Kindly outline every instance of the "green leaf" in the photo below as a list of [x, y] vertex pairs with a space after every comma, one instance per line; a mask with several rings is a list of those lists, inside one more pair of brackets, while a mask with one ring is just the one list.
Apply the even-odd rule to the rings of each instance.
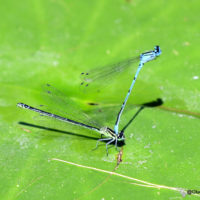
[[[200, 191], [199, 183], [200, 165], [199, 155], [200, 125], [200, 100], [199, 39], [199, 9], [200, 3], [196, 1], [142, 1], [138, 0], [96, 1], [68, 1], [64, 0], [52, 1], [15, 1], [9, 0], [1, 4], [0, 11], [1, 15], [0, 24], [1, 35], [0, 40], [0, 131], [1, 135], [0, 146], [0, 195], [2, 199], [106, 199], [182, 199], [181, 191], [132, 184], [136, 182], [102, 172], [67, 164], [53, 160], [55, 158], [95, 168], [114, 172], [154, 184]], [[35, 113], [15, 107], [19, 101], [34, 106], [47, 103], [49, 99], [43, 99], [41, 95], [41, 86], [50, 83], [60, 90], [63, 94], [85, 106], [80, 106], [95, 120], [105, 123], [112, 128], [118, 111], [133, 78], [137, 65], [132, 66], [132, 72], [118, 77], [106, 87], [104, 93], [80, 93], [80, 73], [86, 70], [118, 62], [126, 58], [136, 56], [147, 50], [152, 50], [155, 45], [160, 45], [162, 52], [161, 56], [152, 62], [146, 63], [141, 71], [122, 118], [120, 125], [121, 130], [138, 111], [138, 114], [125, 130], [126, 144], [121, 147], [121, 161], [118, 165], [119, 153], [112, 144], [107, 158], [104, 142], [95, 152], [96, 140], [100, 137], [96, 133], [71, 126], [65, 126], [61, 123], [50, 120], [38, 122], [34, 120]], [[159, 98], [163, 100], [163, 104], [156, 107], [147, 107], [141, 109], [142, 104], [154, 101]], [[55, 103], [50, 104], [52, 111], [57, 112]], [[98, 103], [98, 106], [86, 106], [88, 102]], [[191, 199], [198, 199], [199, 195], [191, 195]]]

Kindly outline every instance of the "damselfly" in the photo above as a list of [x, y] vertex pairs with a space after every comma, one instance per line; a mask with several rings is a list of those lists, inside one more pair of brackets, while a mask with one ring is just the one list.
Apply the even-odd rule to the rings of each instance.
[[116, 75], [124, 71], [130, 67], [133, 63], [138, 62], [139, 62], [139, 65], [135, 75], [132, 82], [125, 99], [117, 116], [116, 123], [115, 121], [114, 131], [117, 136], [120, 134], [119, 131], [119, 124], [121, 116], [126, 104], [131, 92], [136, 80], [139, 73], [141, 69], [145, 63], [155, 59], [161, 54], [161, 50], [159, 46], [155, 46], [154, 50], [153, 50], [143, 53], [139, 56], [128, 59], [113, 65], [107, 66], [106, 66], [102, 68], [95, 69], [90, 72], [85, 72], [87, 73], [82, 72], [81, 74], [82, 78], [81, 86], [83, 87], [87, 87], [87, 88], [92, 84], [96, 82], [101, 81], [102, 83], [105, 82], [105, 79], [110, 79], [114, 77], [114, 75]]
[[124, 141], [125, 139], [124, 133], [122, 132], [120, 132], [117, 136], [115, 133], [111, 128], [107, 127], [96, 127], [92, 126], [76, 121], [58, 115], [48, 112], [42, 110], [37, 108], [35, 108], [26, 104], [22, 103], [18, 103], [17, 106], [22, 108], [26, 109], [39, 113], [40, 115], [50, 117], [55, 119], [58, 120], [71, 124], [78, 126], [95, 131], [102, 135], [103, 135], [107, 138], [102, 138], [97, 141], [97, 143], [96, 148], [98, 145], [99, 141], [108, 141], [106, 144], [106, 149], [108, 155], [108, 145], [114, 142], [117, 149], [117, 142], [120, 141]]
[[[44, 97], [45, 103], [44, 105], [39, 105], [43, 107], [43, 110], [28, 105], [23, 103], [18, 103], [17, 106], [23, 108], [39, 113], [39, 116], [33, 116], [36, 121], [41, 120], [43, 124], [46, 122], [51, 126], [54, 124], [54, 120], [50, 122], [49, 118], [45, 120], [45, 116], [57, 120], [64, 122], [70, 125], [70, 124], [80, 128], [85, 128], [98, 133], [102, 136], [106, 136], [98, 140], [96, 146], [97, 148], [100, 141], [107, 141], [106, 148], [108, 154], [108, 145], [114, 142], [117, 148], [117, 142], [124, 141], [125, 137], [123, 131], [117, 136], [113, 130], [105, 125], [103, 121], [107, 121], [111, 116], [109, 115], [110, 111], [108, 113], [105, 109], [99, 108], [95, 111], [95, 116], [92, 117], [90, 116], [80, 108], [84, 105], [84, 107], [87, 107], [87, 104], [84, 104], [77, 99], [66, 97], [66, 94], [62, 93], [62, 92], [51, 85], [47, 84], [42, 87], [41, 97]], [[52, 109], [56, 110], [56, 114], [52, 114], [55, 112]], [[94, 112], [89, 111], [91, 115]], [[98, 117], [97, 115], [98, 112]]]

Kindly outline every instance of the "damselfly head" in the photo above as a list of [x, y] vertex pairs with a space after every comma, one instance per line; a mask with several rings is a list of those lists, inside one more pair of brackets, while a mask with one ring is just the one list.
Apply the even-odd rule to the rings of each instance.
[[159, 46], [158, 45], [154, 47], [155, 50], [154, 51], [157, 57], [158, 56], [162, 53], [162, 52]]
[[118, 141], [124, 141], [125, 139], [124, 131], [121, 131], [118, 136], [118, 138], [117, 136]]

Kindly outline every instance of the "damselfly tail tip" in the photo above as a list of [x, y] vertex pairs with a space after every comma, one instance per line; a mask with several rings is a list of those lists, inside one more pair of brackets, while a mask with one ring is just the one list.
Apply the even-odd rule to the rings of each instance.
[[21, 103], [17, 103], [17, 107], [19, 107], [24, 108], [25, 106], [25, 104]]

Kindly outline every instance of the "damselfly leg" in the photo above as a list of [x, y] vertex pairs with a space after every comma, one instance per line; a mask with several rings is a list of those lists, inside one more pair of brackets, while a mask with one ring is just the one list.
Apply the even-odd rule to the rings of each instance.
[[118, 140], [116, 138], [112, 138], [107, 144], [106, 142], [106, 147], [107, 157], [108, 155], [108, 145], [115, 141], [116, 140]]

